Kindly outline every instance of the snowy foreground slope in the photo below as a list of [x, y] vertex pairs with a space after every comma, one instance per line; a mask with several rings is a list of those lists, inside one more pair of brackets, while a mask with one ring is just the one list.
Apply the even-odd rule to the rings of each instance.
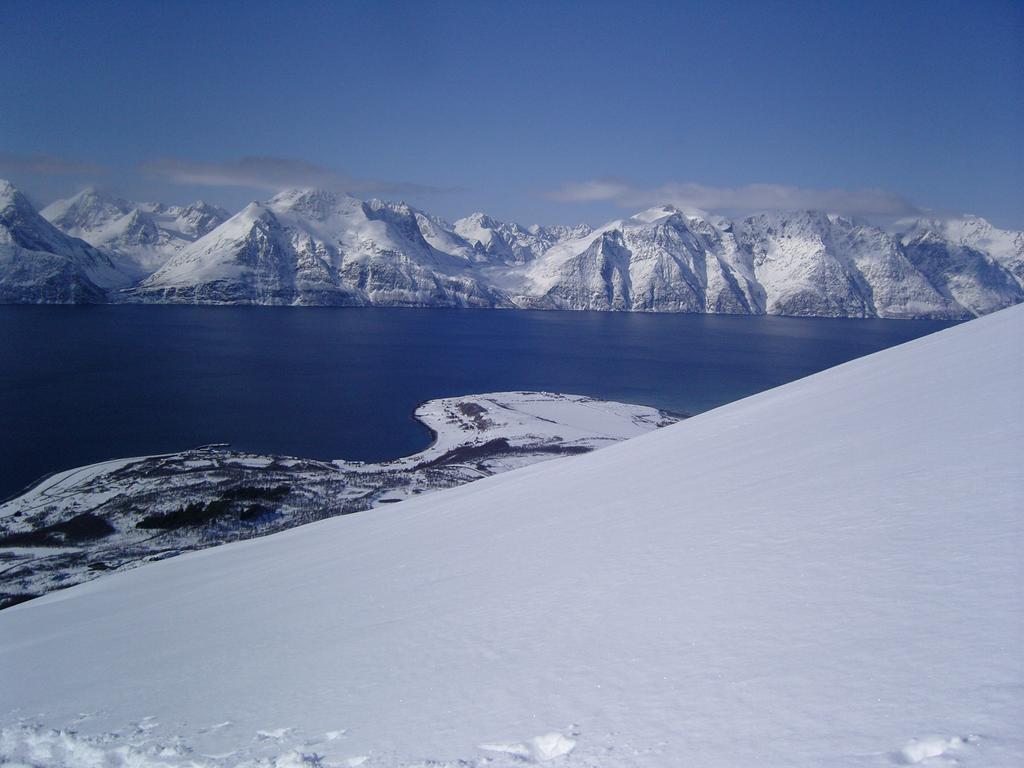
[[541, 464], [363, 514], [343, 517], [150, 565], [25, 603], [0, 613], [0, 755], [32, 765], [216, 765], [517, 766], [533, 760], [568, 766], [1019, 766], [1024, 763], [1024, 572], [1022, 515], [1024, 308], [1019, 306], [853, 362], [591, 454]]

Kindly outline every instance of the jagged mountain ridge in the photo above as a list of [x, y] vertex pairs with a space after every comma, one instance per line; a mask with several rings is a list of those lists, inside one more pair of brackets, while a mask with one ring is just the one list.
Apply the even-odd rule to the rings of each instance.
[[[127, 289], [108, 291], [106, 300], [141, 302], [482, 307], [911, 318], [960, 318], [983, 314], [1024, 300], [1024, 233], [1001, 231], [979, 218], [900, 221], [894, 233], [849, 217], [812, 211], [759, 214], [740, 220], [686, 213], [663, 205], [599, 227], [524, 227], [476, 213], [452, 224], [402, 203], [361, 200], [320, 190], [286, 190], [268, 201], [251, 205], [221, 222], [223, 211], [198, 205], [178, 208], [80, 196], [48, 206], [45, 212], [58, 225], [111, 252], [119, 268], [138, 277]], [[156, 232], [182, 233], [147, 262], [142, 253], [155, 228], [146, 225], [157, 214], [176, 223]]]
[[592, 230], [588, 225], [543, 227], [536, 225], [527, 228], [515, 223], [498, 222], [486, 214], [478, 212], [455, 222], [453, 230], [483, 255], [483, 260], [507, 265], [524, 264], [532, 261], [555, 245], [563, 241], [588, 236]]
[[[128, 299], [138, 301], [335, 305], [470, 306], [485, 307], [506, 305], [501, 296], [479, 278], [469, 255], [473, 248], [430, 218], [402, 203], [366, 202], [317, 190], [289, 190], [264, 203], [252, 203], [222, 225], [184, 249], [130, 292]], [[447, 245], [451, 250], [442, 250], [436, 245]]]
[[125, 200], [91, 187], [68, 199], [57, 201], [39, 211], [41, 215], [65, 233], [81, 238], [112, 256], [125, 271], [133, 275], [134, 283], [150, 275], [181, 249], [226, 221], [231, 215], [223, 209], [200, 200], [187, 206], [167, 206], [160, 203], [138, 203]]
[[[1022, 284], [993, 258], [975, 249], [959, 270], [953, 257], [930, 265], [900, 239], [868, 223], [813, 211], [755, 215], [737, 222], [704, 216], [688, 216], [667, 205], [608, 224], [586, 237], [555, 246], [524, 270], [523, 294], [515, 300], [521, 305], [548, 308], [907, 318], [918, 317], [958, 318], [988, 312], [1024, 300]], [[958, 249], [945, 240], [952, 255]]]

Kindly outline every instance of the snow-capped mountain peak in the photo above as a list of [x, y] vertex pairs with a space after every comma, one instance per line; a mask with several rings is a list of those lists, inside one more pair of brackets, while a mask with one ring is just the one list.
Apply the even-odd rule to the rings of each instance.
[[473, 226], [485, 231], [495, 230], [502, 225], [498, 222], [488, 215], [482, 212], [475, 212], [460, 220], [467, 227]]
[[124, 287], [133, 282], [132, 276], [121, 269], [104, 253], [94, 248], [84, 241], [60, 231], [38, 213], [27, 198], [9, 182], [0, 180], [0, 303], [97, 303], [105, 300], [106, 290]]
[[94, 187], [90, 187], [70, 198], [54, 202], [40, 212], [43, 216], [64, 232], [81, 238], [113, 256], [122, 269], [133, 276], [136, 281], [149, 275], [187, 244], [213, 230], [228, 218], [227, 212], [220, 208], [201, 202], [182, 207], [153, 203], [139, 203], [126, 200]]
[[229, 218], [230, 214], [222, 208], [199, 200], [181, 209], [176, 218], [180, 231], [195, 238], [199, 237], [211, 231]]
[[291, 211], [315, 220], [323, 220], [337, 209], [339, 201], [339, 196], [333, 192], [327, 190], [312, 188], [294, 188], [284, 190], [273, 197], [267, 204], [272, 210]]
[[635, 221], [651, 224], [663, 221], [674, 216], [684, 216], [683, 211], [670, 204], [662, 204], [634, 214], [629, 218]]
[[6, 208], [17, 204], [18, 199], [22, 194], [8, 181], [4, 179], [0, 179], [0, 209]]
[[476, 212], [455, 222], [454, 231], [471, 243], [478, 243], [485, 248], [490, 244], [495, 235], [495, 230], [499, 227], [498, 223], [482, 212]]
[[81, 238], [88, 233], [107, 226], [110, 222], [130, 213], [137, 205], [95, 187], [88, 187], [72, 197], [54, 202], [41, 210], [41, 215], [63, 231]]

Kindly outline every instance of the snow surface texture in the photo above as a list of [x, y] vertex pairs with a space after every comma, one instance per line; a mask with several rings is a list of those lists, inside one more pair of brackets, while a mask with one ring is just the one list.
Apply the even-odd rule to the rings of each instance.
[[209, 549], [107, 577], [0, 612], [0, 755], [43, 767], [87, 762], [67, 754], [103, 755], [112, 764], [156, 765], [519, 766], [530, 760], [596, 768], [643, 766], [965, 766], [1007, 768], [1024, 765], [1024, 598], [1024, 522], [1020, 513], [1024, 436], [1022, 405], [1024, 308], [1020, 306], [884, 351], [584, 456], [547, 462], [359, 515], [334, 518], [264, 538]]
[[389, 462], [367, 463], [253, 455], [214, 445], [166, 455], [114, 460], [56, 473], [0, 506], [0, 608], [103, 575], [188, 551], [267, 534], [328, 517], [361, 511], [441, 488], [452, 487], [518, 467], [566, 455], [581, 454], [677, 421], [678, 417], [653, 408], [544, 392], [505, 392], [428, 401], [416, 409], [415, 415], [435, 433], [435, 441], [421, 452]]
[[[269, 201], [251, 204], [234, 216], [201, 202], [185, 208], [128, 202], [90, 190], [47, 207], [42, 214], [66, 233], [84, 238], [112, 258], [120, 279], [107, 281], [98, 294], [50, 291], [51, 301], [121, 301], [226, 304], [351, 305], [484, 307], [913, 318], [961, 318], [988, 313], [1024, 300], [1024, 233], [999, 230], [978, 217], [903, 221], [892, 234], [865, 222], [816, 211], [763, 214], [735, 221], [660, 206], [599, 227], [522, 227], [477, 213], [451, 224], [402, 203], [362, 201], [322, 190], [285, 190]], [[40, 294], [22, 286], [36, 278], [48, 285], [61, 282], [50, 261], [65, 254], [57, 247], [50, 255], [36, 254], [39, 266], [6, 277], [23, 287], [0, 295], [7, 302], [40, 300]]]

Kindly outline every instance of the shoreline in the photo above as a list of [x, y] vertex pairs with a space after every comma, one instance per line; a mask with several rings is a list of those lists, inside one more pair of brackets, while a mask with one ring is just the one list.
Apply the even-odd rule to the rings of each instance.
[[168, 307], [210, 309], [301, 310], [336, 311], [359, 310], [381, 310], [524, 313], [532, 312], [548, 314], [561, 313], [576, 315], [625, 315], [677, 317], [768, 318], [777, 318], [785, 320], [825, 320], [944, 323], [951, 326], [963, 323], [984, 315], [943, 316], [933, 315], [888, 316], [785, 314], [778, 313], [700, 312], [640, 309], [593, 309], [566, 307], [470, 306], [379, 304], [319, 304], [228, 302], [144, 301], [109, 301], [89, 303], [0, 302], [0, 307], [56, 307], [86, 309], [101, 307]]
[[426, 400], [411, 413], [433, 436], [424, 449], [384, 462], [324, 460], [237, 451], [220, 442], [178, 452], [107, 460], [50, 474], [13, 499], [0, 503], [0, 607], [147, 562], [227, 542], [271, 534], [328, 517], [360, 512], [550, 459], [587, 452], [680, 421], [679, 416], [654, 408], [557, 393], [518, 391]]
[[[510, 393], [485, 393], [479, 394], [429, 399], [419, 402], [408, 414], [412, 420], [423, 426], [429, 432], [429, 443], [420, 450], [393, 458], [372, 462], [340, 458], [321, 459], [288, 454], [269, 453], [253, 454], [249, 450], [240, 452], [274, 459], [325, 462], [348, 468], [363, 466], [385, 466], [409, 462], [436, 447], [442, 434], [432, 426], [429, 421], [420, 415], [420, 411], [426, 406], [439, 402], [504, 395]], [[2, 510], [4, 506], [28, 494], [50, 480], [56, 479], [59, 483], [65, 477], [94, 468], [116, 463], [125, 466], [138, 462], [210, 449], [232, 449], [232, 442], [212, 442], [169, 452], [142, 455], [128, 458], [116, 457], [49, 472], [12, 493], [0, 499], [0, 520], [4, 516]], [[581, 395], [540, 391], [511, 391], [521, 394], [550, 395], [560, 397], [601, 400]], [[654, 409], [677, 420], [683, 420], [694, 415], [665, 409]]]

